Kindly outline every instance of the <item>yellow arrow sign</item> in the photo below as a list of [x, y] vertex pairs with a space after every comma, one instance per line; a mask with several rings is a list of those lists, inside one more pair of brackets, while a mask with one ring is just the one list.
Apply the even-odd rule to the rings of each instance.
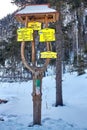
[[55, 41], [55, 30], [50, 28], [45, 28], [39, 31], [39, 40], [40, 42], [44, 42]]
[[52, 59], [57, 58], [57, 53], [55, 52], [48, 51], [46, 52], [41, 52], [40, 55], [41, 53], [41, 58], [54, 58]]
[[29, 22], [28, 25], [28, 27], [33, 29], [34, 30], [41, 30], [41, 23], [39, 22]]
[[21, 28], [17, 30], [17, 41], [32, 41], [33, 39], [33, 30], [29, 28]]

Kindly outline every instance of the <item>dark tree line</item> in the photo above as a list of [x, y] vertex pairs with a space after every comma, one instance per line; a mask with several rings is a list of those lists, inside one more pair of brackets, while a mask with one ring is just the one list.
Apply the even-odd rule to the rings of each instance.
[[[12, 4], [13, 3], [19, 6], [23, 6], [26, 4], [41, 4], [48, 3], [58, 11], [60, 15], [59, 14], [59, 19], [54, 25], [54, 23], [49, 25], [51, 28], [51, 26], [56, 29], [56, 43], [54, 47], [54, 49], [58, 54], [58, 58], [56, 59], [56, 100], [56, 106], [61, 105], [63, 105], [62, 92], [62, 67], [63, 63], [66, 64], [73, 64], [76, 68], [78, 72], [78, 75], [84, 73], [84, 66], [85, 68], [84, 61], [84, 55], [86, 55], [87, 57], [87, 40], [84, 38], [87, 37], [87, 36], [84, 29], [84, 24], [85, 24], [86, 27], [87, 23], [87, 19], [86, 17], [85, 23], [83, 23], [84, 11], [86, 7], [87, 3], [87, 1], [85, 0], [44, 0], [12, 0]], [[0, 63], [3, 67], [4, 66], [6, 59], [10, 59], [12, 61], [8, 64], [11, 64], [13, 69], [12, 71], [16, 71], [15, 70], [16, 65], [18, 66], [18, 65], [21, 61], [20, 54], [20, 43], [18, 44], [16, 40], [16, 31], [18, 26], [22, 26], [18, 24], [20, 23], [12, 22], [14, 24], [8, 27], [12, 30], [12, 36], [5, 41], [4, 39], [1, 43], [0, 41], [0, 46], [4, 45], [3, 49], [1, 46], [0, 49]], [[64, 22], [67, 16], [70, 18], [71, 16], [71, 20], [66, 23], [66, 26]], [[71, 62], [71, 58], [70, 56], [73, 51], [74, 59], [73, 57], [73, 62]], [[27, 46], [26, 49], [26, 55], [27, 53], [27, 49], [31, 48], [31, 46]], [[4, 29], [3, 33], [5, 33], [6, 27], [4, 23]], [[27, 58], [31, 57], [30, 54], [31, 52], [28, 53]], [[11, 21], [12, 17], [10, 18], [11, 17], [7, 18]], [[5, 22], [1, 22], [1, 26], [3, 23]], [[16, 64], [15, 66], [14, 64], [17, 60]], [[53, 61], [52, 62], [53, 65], [55, 62]], [[38, 48], [40, 47], [38, 43]], [[31, 61], [31, 59], [28, 60]], [[66, 9], [67, 7], [67, 11]], [[14, 19], [13, 21], [15, 21]], [[3, 54], [2, 52], [3, 50]]]
[[14, 3], [18, 6], [23, 6], [27, 4], [42, 4], [47, 3], [47, 0], [12, 0], [12, 3]]

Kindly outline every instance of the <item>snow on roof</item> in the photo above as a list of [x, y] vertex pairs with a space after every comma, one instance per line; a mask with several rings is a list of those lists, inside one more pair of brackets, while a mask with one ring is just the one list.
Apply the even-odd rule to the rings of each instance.
[[17, 12], [16, 14], [31, 14], [34, 13], [32, 14], [37, 13], [49, 13], [58, 12], [56, 10], [48, 7], [48, 5], [29, 5], [27, 6], [23, 9]]

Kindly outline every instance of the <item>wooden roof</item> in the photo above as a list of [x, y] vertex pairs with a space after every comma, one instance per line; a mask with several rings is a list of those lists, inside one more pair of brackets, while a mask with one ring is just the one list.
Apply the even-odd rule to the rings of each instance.
[[54, 9], [50, 8], [48, 4], [44, 4], [46, 5], [28, 5], [26, 6], [22, 9], [17, 12], [16, 15], [15, 14], [17, 20], [22, 23], [26, 23], [25, 22], [27, 18], [28, 22], [31, 21], [36, 21], [40, 22], [45, 23], [45, 18], [47, 18], [48, 22], [56, 22], [58, 19], [59, 13]]

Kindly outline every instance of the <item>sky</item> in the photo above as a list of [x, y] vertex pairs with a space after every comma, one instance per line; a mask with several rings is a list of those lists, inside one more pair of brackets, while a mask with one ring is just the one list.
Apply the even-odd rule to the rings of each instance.
[[0, 19], [1, 19], [9, 14], [13, 13], [17, 8], [17, 6], [11, 3], [11, 0], [2, 0], [0, 4]]

